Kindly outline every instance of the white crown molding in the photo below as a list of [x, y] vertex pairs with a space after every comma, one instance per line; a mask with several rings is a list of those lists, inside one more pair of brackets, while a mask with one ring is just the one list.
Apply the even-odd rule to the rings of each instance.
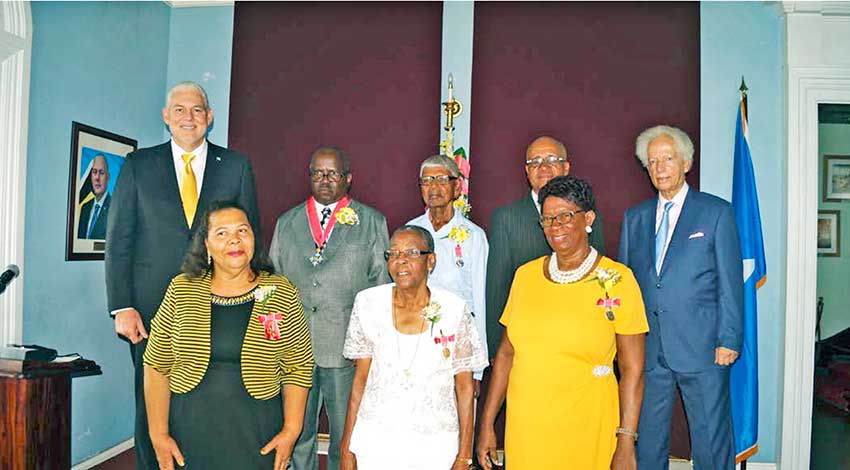
[[235, 0], [162, 0], [165, 4], [172, 8], [208, 7], [231, 6], [235, 4]]
[[850, 16], [850, 2], [842, 1], [783, 1], [782, 6], [785, 13], [819, 14], [829, 16]]
[[[26, 188], [27, 137], [32, 25], [29, 1], [0, 2], [0, 202], [0, 270], [8, 264], [17, 264], [25, 274], [26, 268], [24, 261], [24, 229]], [[0, 297], [0, 344], [20, 343], [22, 338], [23, 286], [23, 276], [19, 276]]]

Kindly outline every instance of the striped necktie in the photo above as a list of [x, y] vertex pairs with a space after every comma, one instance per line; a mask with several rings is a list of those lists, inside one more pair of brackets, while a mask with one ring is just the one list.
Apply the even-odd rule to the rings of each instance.
[[183, 173], [181, 177], [180, 194], [186, 220], [190, 229], [197, 209], [198, 197], [196, 180], [191, 163], [196, 156], [190, 153], [181, 155], [184, 163]]

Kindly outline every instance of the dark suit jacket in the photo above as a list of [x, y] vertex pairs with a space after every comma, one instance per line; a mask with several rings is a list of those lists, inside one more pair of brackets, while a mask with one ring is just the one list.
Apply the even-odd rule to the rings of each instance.
[[77, 239], [84, 239], [88, 238], [101, 240], [106, 238], [106, 232], [109, 208], [111, 200], [111, 195], [107, 194], [102, 205], [91, 234], [91, 237], [87, 237], [88, 225], [91, 212], [94, 206], [94, 199], [91, 199], [82, 206], [78, 225], [78, 230]]
[[310, 231], [304, 203], [299, 204], [278, 218], [269, 253], [277, 271], [284, 275], [297, 287], [311, 332], [315, 362], [318, 367], [337, 368], [351, 365], [342, 355], [343, 347], [355, 296], [361, 290], [391, 282], [383, 255], [389, 243], [386, 218], [376, 210], [352, 199], [348, 207], [354, 210], [360, 220], [357, 225], [334, 224], [331, 236], [322, 254], [324, 261], [315, 267], [308, 261], [317, 249]]
[[[501, 339], [503, 327], [498, 321], [504, 309], [516, 269], [525, 263], [552, 252], [539, 224], [539, 214], [529, 191], [524, 197], [509, 204], [495, 209], [491, 217], [489, 236], [490, 247], [487, 265], [486, 313], [487, 317], [487, 339], [490, 358], [494, 357]], [[592, 226], [593, 230], [589, 237], [589, 242], [600, 254], [604, 254], [604, 241], [601, 217], [597, 211], [597, 216]]]
[[659, 275], [655, 268], [655, 230], [657, 197], [626, 210], [623, 222], [619, 252], [620, 261], [632, 270], [641, 288], [650, 330], [646, 339], [646, 369], [651, 370], [658, 365], [660, 347], [668, 367], [679, 372], [695, 372], [714, 367], [715, 348], [721, 346], [740, 352], [743, 326], [743, 268], [734, 214], [730, 203], [712, 195], [699, 192], [691, 188], [688, 192], [665, 255]]
[[130, 307], [138, 310], [148, 331], [150, 320], [157, 310], [170, 280], [178, 273], [189, 243], [209, 204], [217, 200], [233, 200], [245, 207], [255, 232], [255, 237], [260, 237], [254, 179], [251, 166], [246, 157], [233, 151], [208, 143], [208, 153], [197, 210], [191, 228], [186, 224], [170, 144], [167, 142], [161, 145], [136, 151], [127, 156], [115, 186], [107, 228], [105, 259], [106, 280], [109, 311]]

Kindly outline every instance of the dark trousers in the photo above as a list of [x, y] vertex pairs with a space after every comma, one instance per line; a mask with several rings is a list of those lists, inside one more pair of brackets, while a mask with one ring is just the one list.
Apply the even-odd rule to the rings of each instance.
[[159, 468], [154, 451], [152, 447], [149, 435], [144, 396], [144, 377], [143, 356], [148, 341], [144, 339], [140, 343], [130, 346], [131, 357], [135, 371], [135, 430], [134, 434], [135, 440], [135, 448], [136, 470], [158, 470]]
[[688, 422], [694, 470], [725, 470], [734, 469], [734, 450], [729, 392], [729, 367], [715, 367], [702, 371], [685, 373], [672, 371], [662, 359], [659, 365], [645, 373], [645, 386], [638, 429], [639, 437], [636, 448], [638, 470], [667, 470], [669, 465], [669, 451], [670, 425], [676, 389], [680, 389]]

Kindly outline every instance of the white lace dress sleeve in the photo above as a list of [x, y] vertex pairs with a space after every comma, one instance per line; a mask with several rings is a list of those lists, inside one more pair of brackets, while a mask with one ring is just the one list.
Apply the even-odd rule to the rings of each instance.
[[344, 357], [352, 360], [368, 358], [372, 358], [374, 351], [374, 345], [372, 341], [366, 334], [360, 312], [361, 299], [359, 294], [355, 301], [352, 311], [344, 345], [343, 353]]
[[489, 364], [486, 351], [482, 343], [473, 319], [471, 314], [465, 306], [457, 327], [455, 346], [452, 366], [454, 374], [485, 369]]

